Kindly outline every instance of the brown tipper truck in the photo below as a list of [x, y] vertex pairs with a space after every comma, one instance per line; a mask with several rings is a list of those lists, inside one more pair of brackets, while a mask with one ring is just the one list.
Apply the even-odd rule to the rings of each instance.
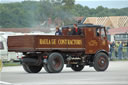
[[8, 39], [8, 51], [13, 52], [23, 52], [24, 56], [22, 59], [21, 59], [24, 70], [29, 73], [39, 73], [43, 66], [45, 70], [49, 73], [57, 73], [61, 72], [64, 66], [65, 63], [67, 67], [71, 67], [72, 70], [77, 71], [81, 71], [84, 67], [85, 66], [89, 65], [91, 67], [95, 67], [93, 68], [97, 71], [105, 71], [108, 67], [109, 63], [108, 58], [109, 47], [108, 47], [106, 31], [104, 26], [87, 24], [80, 24], [82, 25], [78, 25], [79, 29], [83, 32], [82, 33], [81, 35], [67, 35], [68, 31], [69, 28], [73, 28], [73, 25], [67, 26], [62, 27], [62, 34], [64, 34], [59, 36], [49, 35], [35, 35], [9, 36]]

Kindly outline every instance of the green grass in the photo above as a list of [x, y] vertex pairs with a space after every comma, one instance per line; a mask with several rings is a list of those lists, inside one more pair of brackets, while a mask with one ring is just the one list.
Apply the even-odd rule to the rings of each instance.
[[128, 59], [121, 59], [123, 60], [117, 59], [113, 59], [110, 61], [128, 61]]
[[7, 63], [3, 63], [4, 68], [5, 67], [10, 66], [17, 66], [22, 65], [18, 62], [19, 63], [15, 62], [5, 62]]

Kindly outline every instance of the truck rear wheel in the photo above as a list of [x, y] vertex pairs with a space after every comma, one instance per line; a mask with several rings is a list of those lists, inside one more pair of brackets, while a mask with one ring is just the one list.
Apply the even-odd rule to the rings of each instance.
[[24, 63], [22, 64], [25, 71], [29, 73], [37, 73], [41, 71], [42, 67], [43, 66], [31, 66]]
[[95, 56], [94, 61], [94, 69], [97, 71], [105, 71], [108, 67], [109, 63], [108, 56], [104, 53], [99, 53]]
[[58, 73], [62, 71], [64, 64], [63, 56], [59, 53], [51, 53], [48, 58], [48, 63], [44, 65], [45, 69], [48, 73]]
[[47, 64], [45, 64], [44, 67], [45, 71], [49, 73], [51, 73], [51, 72], [48, 68]]
[[83, 65], [73, 64], [71, 67], [72, 70], [77, 71], [82, 71], [84, 67]]

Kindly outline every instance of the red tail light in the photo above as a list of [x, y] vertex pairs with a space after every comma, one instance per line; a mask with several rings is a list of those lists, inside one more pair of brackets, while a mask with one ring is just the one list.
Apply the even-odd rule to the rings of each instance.
[[47, 59], [49, 57], [47, 56], [43, 56], [44, 59]]

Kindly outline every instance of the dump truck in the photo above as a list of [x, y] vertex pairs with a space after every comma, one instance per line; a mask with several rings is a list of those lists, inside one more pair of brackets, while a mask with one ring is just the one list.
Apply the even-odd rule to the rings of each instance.
[[68, 30], [69, 28], [73, 28], [73, 25], [65, 26], [63, 26], [61, 30], [63, 35], [57, 35], [59, 36], [51, 35], [31, 35], [13, 36], [9, 36], [8, 39], [8, 51], [11, 52], [22, 52], [24, 56], [22, 59], [21, 59], [24, 70], [29, 73], [37, 73], [41, 71], [41, 70], [43, 66], [47, 73], [57, 73], [61, 72], [64, 66], [65, 63], [66, 65], [66, 66], [71, 68], [74, 71], [82, 71], [84, 67], [84, 66], [88, 66], [93, 67], [97, 71], [104, 71], [108, 68], [109, 62], [108, 58], [109, 54], [108, 55], [109, 50], [107, 38], [107, 33], [105, 27], [100, 25], [85, 24], [82, 24], [78, 25], [78, 27], [81, 31], [82, 34], [80, 35], [68, 35]]

